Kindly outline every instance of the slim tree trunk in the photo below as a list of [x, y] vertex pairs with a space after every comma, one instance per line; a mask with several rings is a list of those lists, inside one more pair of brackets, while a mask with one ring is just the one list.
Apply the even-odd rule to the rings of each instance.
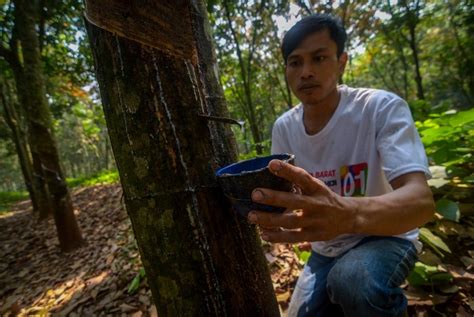
[[9, 91], [9, 87], [4, 83], [0, 83], [0, 102], [3, 106], [6, 121], [12, 133], [12, 140], [13, 140], [22, 172], [26, 188], [29, 194], [32, 204], [34, 212], [38, 212], [37, 194], [32, 184], [32, 163], [29, 154], [26, 140], [20, 126], [18, 116], [13, 105], [14, 101], [12, 97], [12, 93]]
[[109, 157], [108, 159], [109, 154], [108, 151], [109, 153], [108, 140], [107, 142], [108, 138], [106, 135], [104, 138], [104, 170], [108, 170], [109, 162]]
[[409, 25], [409, 30], [410, 34], [409, 41], [410, 47], [412, 51], [412, 54], [415, 67], [415, 79], [417, 87], [417, 97], [422, 100], [424, 100], [425, 99], [422, 81], [422, 76], [421, 76], [419, 59], [418, 48], [416, 41], [416, 28], [415, 30], [416, 25]]
[[285, 85], [287, 93], [287, 103], [288, 109], [292, 109], [293, 105], [292, 100], [292, 93], [290, 89], [290, 87], [286, 76], [286, 74], [284, 79], [285, 81]]
[[198, 115], [227, 116], [222, 90], [219, 85], [215, 57], [211, 44], [210, 32], [204, 4], [199, 1], [136, 1], [132, 2], [107, 0], [99, 2], [86, 0], [86, 23], [93, 53], [107, 126], [123, 189], [127, 211], [131, 219], [150, 287], [160, 316], [278, 316], [279, 312], [265, 259], [254, 227], [233, 213], [216, 182], [214, 170], [236, 159], [235, 143], [230, 128], [222, 123], [210, 121]]
[[[11, 116], [14, 121], [8, 124], [15, 126], [15, 139], [17, 139], [19, 143], [16, 147], [24, 177], [26, 182], [29, 182], [30, 190], [26, 184], [34, 210], [38, 211], [39, 220], [43, 220], [46, 219], [53, 214], [48, 188], [43, 176], [42, 168], [37, 156], [31, 153], [31, 146], [30, 141], [26, 136], [24, 132], [18, 124], [19, 120], [15, 110], [13, 107], [5, 109], [7, 116]], [[21, 68], [16, 67], [12, 67], [12, 69], [16, 79], [16, 83], [22, 81], [23, 72]], [[24, 89], [17, 86], [17, 92]], [[8, 107], [7, 101], [3, 104]]]
[[21, 52], [23, 59], [22, 73], [16, 72], [17, 89], [21, 103], [24, 107], [28, 125], [28, 132], [34, 164], [36, 165], [35, 170], [41, 169], [50, 195], [60, 246], [63, 251], [70, 251], [82, 245], [83, 240], [73, 212], [72, 201], [60, 166], [56, 143], [54, 139], [50, 111], [48, 106], [42, 72], [41, 57], [39, 51], [39, 44], [35, 21], [37, 8], [34, 1], [28, 0], [15, 0], [15, 30], [21, 45]]

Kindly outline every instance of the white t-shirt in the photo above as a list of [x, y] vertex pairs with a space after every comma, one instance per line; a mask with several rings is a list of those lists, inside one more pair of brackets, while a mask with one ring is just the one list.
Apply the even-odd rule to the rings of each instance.
[[[389, 182], [401, 175], [412, 172], [424, 172], [427, 178], [431, 178], [424, 149], [410, 113], [409, 107], [405, 101], [394, 94], [381, 90], [349, 87], [342, 85], [338, 87], [340, 99], [337, 109], [325, 127], [315, 135], [308, 135], [303, 124], [303, 105], [299, 104], [279, 117], [274, 124], [272, 134], [272, 153], [295, 153], [295, 164], [326, 183], [333, 191], [343, 196], [378, 196], [393, 190]], [[313, 250], [322, 255], [334, 257], [354, 247], [365, 235], [343, 234], [330, 241], [316, 241], [311, 243]], [[422, 244], [418, 241], [418, 228], [397, 236], [412, 241], [420, 252]]]

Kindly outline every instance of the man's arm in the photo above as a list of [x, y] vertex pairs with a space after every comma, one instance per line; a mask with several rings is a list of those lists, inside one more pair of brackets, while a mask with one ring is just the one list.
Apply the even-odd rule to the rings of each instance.
[[432, 193], [427, 183], [423, 172], [413, 172], [401, 176], [395, 179], [390, 183], [394, 191], [380, 196], [373, 197], [347, 198], [353, 201], [357, 211], [355, 219], [353, 232], [358, 233], [374, 235], [394, 235], [401, 234], [424, 224], [432, 219], [435, 208]]
[[342, 197], [331, 191], [323, 182], [314, 178], [303, 169], [275, 160], [269, 163], [270, 170], [277, 175], [291, 181], [302, 189], [302, 195], [257, 188], [253, 193], [252, 199], [260, 203], [284, 207], [295, 211], [282, 214], [276, 214], [257, 211], [249, 213], [249, 221], [267, 228], [280, 228], [284, 230], [267, 230], [262, 227], [262, 239], [274, 242], [293, 242], [329, 240], [341, 234], [348, 233], [358, 233], [372, 235], [395, 235], [403, 233], [422, 225], [431, 219], [434, 211], [434, 204], [431, 192], [422, 173], [415, 172], [402, 175], [391, 182], [394, 191], [377, 197]]

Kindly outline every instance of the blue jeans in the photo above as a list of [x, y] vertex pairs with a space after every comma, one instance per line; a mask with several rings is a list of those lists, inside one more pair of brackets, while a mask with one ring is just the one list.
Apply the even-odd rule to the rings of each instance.
[[407, 301], [400, 286], [404, 281], [417, 260], [417, 252], [412, 242], [396, 237], [388, 237], [372, 236], [365, 238], [352, 249], [336, 257], [326, 257], [312, 252], [312, 253], [299, 278], [293, 294], [288, 312], [288, 317], [303, 316], [333, 317], [342, 316], [356, 317], [361, 316], [367, 317], [376, 316], [403, 316], [407, 306]]

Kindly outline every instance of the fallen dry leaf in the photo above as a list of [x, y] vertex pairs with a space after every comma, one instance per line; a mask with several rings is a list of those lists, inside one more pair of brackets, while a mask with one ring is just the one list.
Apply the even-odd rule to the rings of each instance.
[[281, 294], [277, 294], [277, 301], [280, 303], [285, 303], [290, 299], [291, 295], [289, 291], [286, 292]]

